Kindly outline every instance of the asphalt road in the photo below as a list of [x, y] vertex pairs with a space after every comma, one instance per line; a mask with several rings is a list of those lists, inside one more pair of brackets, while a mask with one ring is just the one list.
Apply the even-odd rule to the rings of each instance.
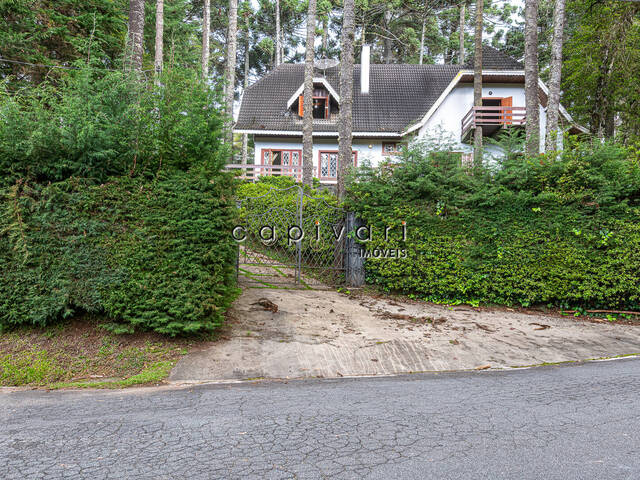
[[0, 479], [72, 478], [95, 479], [331, 478], [424, 479], [640, 479], [640, 359], [623, 360], [505, 372], [483, 372], [393, 377], [203, 386], [188, 388], [141, 389], [115, 392], [0, 392]]

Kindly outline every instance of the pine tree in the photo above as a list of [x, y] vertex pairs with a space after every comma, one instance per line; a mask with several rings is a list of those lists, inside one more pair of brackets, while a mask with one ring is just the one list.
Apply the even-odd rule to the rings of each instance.
[[313, 169], [313, 140], [312, 136], [313, 132], [313, 85], [315, 46], [316, 8], [316, 0], [309, 0], [307, 20], [307, 28], [304, 79], [303, 110], [303, 183], [307, 185], [312, 185]]
[[156, 26], [155, 49], [155, 62], [154, 60], [156, 83], [163, 68], [163, 54], [164, 14], [164, 0], [157, 0], [156, 5]]
[[538, 0], [525, 0], [525, 55], [524, 59], [525, 67], [525, 91], [526, 123], [525, 127], [526, 137], [526, 152], [529, 157], [537, 156], [539, 152], [540, 133], [539, 122], [538, 68]]
[[203, 78], [207, 78], [209, 74], [210, 50], [210, 0], [204, 0], [203, 13], [202, 43], [202, 51], [201, 66]]
[[129, 58], [129, 64], [132, 69], [138, 72], [142, 71], [144, 43], [144, 23], [145, 17], [144, 0], [130, 0], [129, 5], [129, 18], [127, 44], [127, 51]]
[[[249, 86], [250, 60], [250, 39], [251, 35], [250, 20], [250, 5], [245, 3], [245, 9], [243, 13], [245, 22], [245, 26], [244, 65], [244, 81], [243, 88], [245, 92]], [[242, 154], [241, 163], [246, 166], [248, 157], [248, 134], [244, 133], [242, 139]]]
[[[483, 0], [476, 0], [475, 24], [474, 69], [474, 107], [482, 107], [482, 71], [483, 67], [482, 50], [483, 20]], [[474, 133], [474, 163], [479, 166], [482, 163], [483, 135], [482, 126], [476, 126]]]
[[342, 33], [342, 50], [340, 66], [340, 90], [339, 147], [337, 182], [337, 194], [339, 201], [345, 198], [345, 176], [353, 161], [352, 148], [352, 134], [353, 78], [355, 22], [355, 0], [344, 0], [344, 7]]
[[466, 6], [465, 1], [461, 1], [459, 9], [460, 9], [459, 24], [459, 38], [458, 59], [458, 63], [462, 66], [465, 62], [465, 14]]
[[555, 0], [553, 33], [551, 67], [550, 66], [551, 74], [549, 84], [549, 90], [546, 123], [546, 151], [555, 151], [557, 147], [557, 140], [559, 121], [559, 113], [562, 65], [562, 51], [564, 34], [565, 12], [565, 0]]
[[227, 41], [227, 54], [225, 78], [225, 94], [226, 98], [225, 104], [226, 106], [225, 111], [229, 123], [227, 129], [227, 141], [230, 149], [233, 150], [233, 110], [235, 91], [235, 76], [237, 57], [237, 27], [238, 5], [238, 0], [229, 0], [229, 21]]
[[280, 4], [280, 0], [276, 0], [275, 5], [275, 65], [276, 67], [282, 63], [282, 48], [281, 41], [282, 37], [281, 30], [281, 19]]

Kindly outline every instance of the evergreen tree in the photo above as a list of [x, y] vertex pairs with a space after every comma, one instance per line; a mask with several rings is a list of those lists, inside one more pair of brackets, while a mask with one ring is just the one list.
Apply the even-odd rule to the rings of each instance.
[[316, 0], [309, 0], [307, 20], [307, 30], [305, 59], [304, 80], [303, 107], [303, 183], [306, 185], [312, 185], [313, 169], [313, 86], [315, 46], [316, 10]]

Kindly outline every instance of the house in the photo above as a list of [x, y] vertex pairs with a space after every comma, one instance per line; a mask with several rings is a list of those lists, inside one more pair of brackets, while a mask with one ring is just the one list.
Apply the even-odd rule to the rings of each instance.
[[[483, 46], [483, 107], [473, 110], [473, 65], [449, 65], [369, 64], [369, 47], [364, 46], [362, 65], [354, 65], [353, 130], [353, 152], [355, 165], [367, 159], [373, 166], [399, 153], [403, 144], [438, 132], [447, 134], [455, 140], [451, 151], [460, 152], [464, 159], [470, 159], [473, 149], [473, 132], [476, 124], [483, 125], [483, 136], [494, 137], [502, 130], [509, 128], [523, 128], [525, 121], [524, 69], [521, 63], [491, 47]], [[254, 164], [260, 166], [256, 174], [267, 174], [277, 171], [299, 177], [302, 160], [302, 132], [304, 64], [282, 64], [247, 89], [244, 94], [234, 132], [253, 135], [255, 150]], [[324, 183], [336, 183], [338, 146], [338, 127], [340, 104], [338, 64], [324, 63], [315, 67], [313, 101], [313, 140], [314, 176]], [[541, 81], [539, 86], [541, 134], [545, 132], [547, 88]], [[584, 130], [575, 125], [565, 109], [561, 108], [563, 129], [577, 133]], [[497, 145], [485, 145], [488, 156], [499, 156], [503, 153]], [[542, 151], [544, 135], [540, 135]]]

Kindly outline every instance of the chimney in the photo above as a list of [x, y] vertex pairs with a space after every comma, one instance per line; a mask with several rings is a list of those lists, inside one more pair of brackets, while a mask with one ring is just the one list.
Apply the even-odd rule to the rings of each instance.
[[361, 63], [361, 70], [360, 74], [361, 78], [361, 94], [368, 94], [370, 87], [370, 45], [366, 44], [362, 46]]

